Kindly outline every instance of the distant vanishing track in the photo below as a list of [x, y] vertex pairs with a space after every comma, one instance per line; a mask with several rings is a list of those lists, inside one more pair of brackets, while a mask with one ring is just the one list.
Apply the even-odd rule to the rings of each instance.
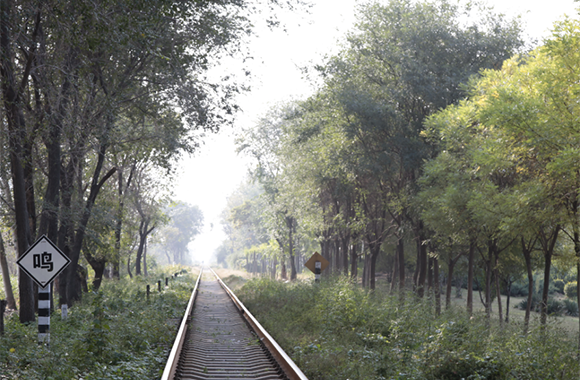
[[206, 272], [201, 274], [195, 289], [164, 374], [161, 380], [178, 379], [258, 379], [262, 380], [295, 379], [308, 380], [291, 360], [245, 308], [237, 298], [217, 277]]

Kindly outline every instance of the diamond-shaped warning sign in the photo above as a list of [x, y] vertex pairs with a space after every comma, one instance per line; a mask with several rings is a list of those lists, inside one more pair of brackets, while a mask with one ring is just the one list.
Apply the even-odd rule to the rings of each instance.
[[70, 262], [70, 259], [63, 254], [47, 237], [43, 235], [17, 260], [18, 266], [30, 276], [40, 287], [44, 288], [54, 280]]
[[323, 271], [328, 267], [329, 263], [330, 262], [317, 252], [315, 252], [311, 257], [304, 265], [314, 273], [315, 273], [315, 265], [316, 261], [321, 262], [321, 271]]

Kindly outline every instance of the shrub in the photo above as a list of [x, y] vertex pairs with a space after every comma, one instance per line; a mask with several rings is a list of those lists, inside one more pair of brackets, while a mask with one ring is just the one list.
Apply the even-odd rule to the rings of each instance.
[[[550, 315], [554, 315], [558, 316], [562, 315], [568, 311], [567, 306], [562, 302], [550, 296], [547, 301], [547, 313]], [[534, 294], [532, 298], [532, 304], [531, 311], [540, 312], [540, 308], [541, 298], [538, 294]], [[525, 299], [515, 306], [521, 310], [525, 310], [527, 305], [527, 299]]]
[[[559, 331], [549, 324], [545, 329], [530, 329], [530, 334], [522, 335], [521, 326], [514, 324], [499, 326], [476, 313], [470, 317], [461, 309], [452, 308], [436, 315], [431, 299], [421, 300], [411, 295], [390, 294], [382, 288], [369, 292], [347, 281], [330, 278], [317, 285], [304, 282], [285, 283], [264, 279], [248, 281], [237, 294], [245, 304], [310, 379], [378, 379], [439, 380], [567, 379], [579, 370], [575, 355], [575, 339], [571, 339], [568, 331]], [[550, 300], [549, 306], [552, 313], [566, 308], [565, 303]], [[533, 303], [540, 299], [536, 294]]]
[[428, 379], [438, 380], [442, 379], [449, 380], [476, 379], [484, 379], [495, 380], [503, 379], [507, 369], [499, 357], [495, 357], [488, 355], [481, 357], [469, 353], [464, 351], [458, 352], [450, 351], [445, 356], [440, 359], [439, 365], [436, 365], [432, 372], [428, 374]]
[[[540, 298], [538, 294], [534, 293], [532, 296], [532, 301], [531, 310], [533, 311], [537, 311], [539, 310], [539, 306]], [[526, 298], [516, 305], [517, 308], [521, 310], [526, 310], [527, 304], [528, 303], [527, 298]]]
[[569, 299], [564, 299], [563, 302], [564, 308], [567, 315], [574, 316], [578, 316], [578, 306], [577, 302], [574, 301]]
[[549, 297], [547, 301], [547, 313], [550, 315], [560, 316], [564, 314], [565, 310], [565, 307], [563, 303], [551, 297]]
[[572, 281], [567, 283], [564, 288], [564, 293], [568, 299], [576, 299], [577, 297], [577, 283], [576, 281]]
[[556, 288], [558, 292], [564, 294], [565, 281], [561, 279], [556, 279], [555, 281], [554, 279], [554, 284], [553, 284], [555, 288]]
[[511, 285], [510, 291], [510, 295], [513, 297], [526, 297], [528, 294], [528, 284], [523, 282], [516, 282]]
[[137, 277], [132, 280], [104, 281], [98, 293], [84, 293], [82, 301], [70, 308], [68, 319], [64, 320], [57, 316], [51, 319], [51, 337], [50, 348], [36, 344], [37, 328], [35, 324], [21, 325], [16, 313], [6, 318], [5, 334], [0, 336], [0, 379], [109, 379], [124, 380], [158, 378], [174, 338], [177, 327], [168, 320], [182, 316], [195, 280], [189, 276], [181, 276], [172, 280], [172, 284], [161, 293], [154, 292], [148, 301], [145, 295], [146, 279]]

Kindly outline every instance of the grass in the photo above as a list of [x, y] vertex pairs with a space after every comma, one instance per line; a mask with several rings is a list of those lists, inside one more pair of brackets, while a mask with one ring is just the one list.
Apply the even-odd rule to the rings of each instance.
[[576, 356], [576, 338], [554, 318], [544, 329], [534, 324], [527, 335], [523, 335], [521, 326], [517, 323], [501, 326], [486, 320], [480, 311], [471, 317], [466, 314], [464, 306], [456, 305], [436, 316], [431, 300], [418, 300], [409, 292], [403, 298], [380, 290], [370, 293], [342, 278], [325, 279], [322, 284], [314, 284], [310, 281], [286, 283], [257, 278], [249, 281], [236, 294], [289, 354], [310, 380], [323, 379], [410, 379], [433, 380], [488, 379], [577, 379], [580, 368]]
[[[579, 330], [579, 318], [566, 315], [550, 315], [548, 318], [550, 323], [558, 325], [573, 334], [578, 334]], [[527, 300], [527, 297], [510, 297], [509, 320], [511, 324], [522, 325], [524, 321], [525, 311], [517, 307], [522, 301]], [[461, 289], [461, 298], [456, 297], [456, 289], [453, 289], [453, 293], [451, 299], [452, 304], [456, 307], [462, 308], [466, 308], [467, 302], [467, 289]], [[482, 302], [477, 291], [473, 292], [473, 307], [474, 313], [485, 313], [485, 307]], [[531, 326], [539, 326], [540, 313], [532, 312], [530, 319]], [[493, 301], [492, 310], [492, 318], [499, 318], [497, 299]], [[503, 318], [505, 318], [507, 307], [507, 297], [502, 294], [502, 304]], [[445, 303], [444, 298], [441, 303]]]
[[69, 309], [68, 319], [63, 321], [56, 312], [51, 318], [50, 337], [50, 346], [37, 343], [37, 324], [25, 325], [19, 324], [17, 314], [13, 314], [6, 319], [5, 334], [0, 337], [0, 379], [53, 380], [68, 379], [99, 380], [112, 379], [119, 380], [160, 378], [177, 329], [175, 321], [181, 318], [193, 288], [196, 273], [171, 278], [168, 287], [159, 292], [154, 285], [149, 301], [146, 296], [146, 284], [152, 285], [176, 272], [172, 267], [163, 272], [159, 272], [147, 278], [124, 279], [119, 281], [105, 281], [98, 293], [91, 292], [83, 295], [83, 300]]
[[241, 288], [248, 280], [252, 278], [252, 277], [249, 273], [245, 271], [229, 269], [219, 268], [213, 268], [216, 273], [233, 292]]

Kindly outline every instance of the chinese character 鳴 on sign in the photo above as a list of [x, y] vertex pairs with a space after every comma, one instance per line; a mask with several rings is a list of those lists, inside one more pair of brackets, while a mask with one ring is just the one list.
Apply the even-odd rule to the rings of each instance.
[[45, 252], [41, 253], [43, 254], [33, 254], [33, 267], [36, 268], [47, 269], [49, 273], [53, 270], [53, 266], [52, 257], [51, 253]]

